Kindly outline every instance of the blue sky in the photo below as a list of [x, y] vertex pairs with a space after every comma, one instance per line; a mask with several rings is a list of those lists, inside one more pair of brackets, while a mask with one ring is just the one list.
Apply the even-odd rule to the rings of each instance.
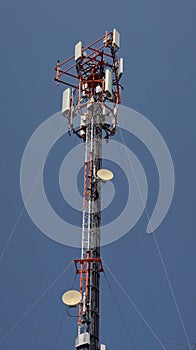
[[[102, 249], [102, 256], [127, 294], [135, 303], [145, 319], [166, 349], [177, 349], [173, 341], [188, 345], [182, 324], [182, 320], [191, 343], [196, 342], [196, 324], [195, 301], [196, 290], [195, 275], [195, 247], [196, 239], [194, 225], [195, 191], [195, 103], [196, 85], [195, 80], [196, 66], [195, 29], [196, 2], [192, 0], [155, 0], [82, 2], [13, 0], [2, 0], [0, 6], [1, 66], [1, 148], [1, 226], [0, 249], [3, 250], [12, 231], [13, 236], [0, 262], [0, 350], [67, 349], [73, 348], [76, 334], [76, 319], [68, 316], [60, 299], [63, 292], [72, 287], [75, 274], [73, 266], [64, 274], [17, 326], [18, 321], [72, 260], [80, 256], [80, 250], [60, 245], [43, 235], [33, 223], [24, 209], [20, 189], [20, 165], [23, 152], [30, 137], [37, 127], [51, 115], [60, 110], [62, 87], [57, 87], [53, 80], [56, 60], [72, 56], [74, 44], [79, 40], [87, 44], [115, 27], [121, 32], [122, 42], [120, 53], [125, 59], [125, 74], [122, 81], [125, 89], [122, 98], [123, 104], [140, 112], [152, 122], [163, 136], [170, 150], [175, 168], [176, 182], [173, 201], [167, 216], [155, 233], [168, 273], [182, 319], [181, 321], [153, 238], [146, 233], [147, 219], [144, 213], [135, 227], [122, 239]], [[130, 340], [103, 275], [101, 282], [101, 342], [111, 349], [122, 347], [142, 350], [149, 348], [156, 350], [162, 347], [105, 268], [134, 346], [130, 344]], [[156, 200], [158, 184], [156, 168], [146, 149], [133, 137], [125, 136], [128, 144], [143, 164], [148, 179], [149, 191], [147, 210], [151, 213]], [[53, 168], [58, 162], [51, 158], [48, 170], [48, 189], [55, 198]], [[74, 137], [61, 141], [61, 151], [74, 145]], [[14, 325], [16, 326], [5, 339], [1, 341]]]

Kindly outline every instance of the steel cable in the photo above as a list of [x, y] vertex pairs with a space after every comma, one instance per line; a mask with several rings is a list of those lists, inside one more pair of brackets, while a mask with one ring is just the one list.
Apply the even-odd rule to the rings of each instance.
[[[7, 250], [10, 243], [14, 235], [16, 229], [25, 211], [25, 207], [24, 204], [19, 215], [18, 216], [16, 221], [9, 235], [8, 239], [5, 244], [4, 247], [1, 252], [0, 257], [0, 263], [4, 255]], [[45, 165], [50, 154], [51, 150], [50, 150], [47, 156], [45, 163], [38, 173], [34, 183], [28, 196], [28, 197], [27, 201], [29, 202], [33, 193], [35, 189], [39, 179], [43, 171], [43, 169]], [[65, 124], [65, 120], [60, 127], [57, 133], [56, 137], [58, 137], [59, 134], [61, 130], [64, 126]]]
[[135, 303], [130, 297], [121, 285], [117, 278], [114, 275], [109, 267], [103, 259], [104, 264], [110, 273], [112, 277], [119, 287], [129, 302], [133, 307], [136, 311], [137, 313], [143, 321], [154, 337], [160, 345], [162, 348], [162, 349], [166, 350], [165, 346], [163, 344], [158, 336], [153, 330], [149, 323], [146, 320], [142, 314], [139, 310]]
[[[153, 239], [159, 256], [162, 266], [164, 272], [166, 277], [173, 300], [175, 305], [180, 322], [184, 332], [189, 349], [191, 349], [190, 338], [189, 340], [188, 334], [185, 327], [183, 320], [182, 315], [179, 308], [176, 297], [175, 298], [174, 290], [171, 283], [166, 266], [166, 265], [162, 256], [158, 242], [154, 234], [155, 233], [152, 233]], [[133, 165], [128, 153], [127, 148], [124, 137], [122, 133], [121, 128], [119, 128], [122, 141], [126, 149], [127, 156], [131, 166], [136, 183], [142, 202], [143, 201], [145, 213], [148, 220], [149, 224], [152, 230], [152, 227], [149, 214], [146, 208], [142, 194], [140, 188], [134, 169]]]
[[55, 284], [63, 275], [69, 268], [72, 264], [73, 263], [72, 260], [69, 264], [58, 276], [49, 286], [33, 303], [23, 314], [14, 324], [0, 340], [0, 345], [11, 333], [25, 318], [32, 310], [40, 301], [49, 291]]
[[124, 318], [123, 314], [116, 298], [114, 294], [110, 283], [104, 270], [104, 276], [108, 285], [108, 287], [112, 296], [114, 300], [114, 302], [119, 313], [122, 323], [124, 326], [124, 328], [130, 342], [131, 348], [134, 350], [135, 350], [135, 346], [133, 340], [127, 327], [126, 322]]

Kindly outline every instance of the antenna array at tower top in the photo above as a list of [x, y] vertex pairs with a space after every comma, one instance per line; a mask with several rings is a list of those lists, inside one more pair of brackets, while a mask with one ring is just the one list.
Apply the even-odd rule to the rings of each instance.
[[77, 89], [79, 98], [78, 103], [81, 104], [83, 98], [87, 98], [96, 93], [100, 95], [101, 90], [106, 93], [102, 96], [102, 100], [108, 100], [116, 103], [120, 103], [120, 88], [119, 81], [123, 73], [123, 57], [117, 60], [116, 53], [120, 46], [120, 34], [115, 28], [112, 32], [106, 32], [106, 34], [86, 47], [83, 47], [81, 40], [75, 46], [75, 54], [69, 58], [61, 62], [57, 60], [57, 64], [55, 68], [56, 72], [55, 82], [61, 83], [73, 88], [74, 93]]

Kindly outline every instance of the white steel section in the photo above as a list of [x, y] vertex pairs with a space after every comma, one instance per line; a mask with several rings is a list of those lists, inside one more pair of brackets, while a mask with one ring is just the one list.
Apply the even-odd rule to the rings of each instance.
[[[101, 123], [102, 113], [102, 107], [94, 103], [94, 111], [91, 104], [89, 106], [86, 119], [86, 134], [85, 151], [84, 174], [86, 170], [86, 179], [93, 186], [89, 190], [88, 194], [85, 198], [85, 187], [84, 189], [83, 208], [82, 231], [82, 250], [81, 257], [84, 258], [86, 257], [86, 251], [92, 249], [96, 248], [100, 246], [100, 229], [99, 225], [100, 221], [101, 201], [101, 186], [100, 182], [97, 178], [97, 171], [99, 170], [101, 158], [102, 148], [102, 141], [101, 130], [97, 135], [97, 129], [99, 129]], [[92, 196], [89, 195], [91, 191]], [[89, 168], [93, 165], [92, 169]], [[90, 174], [90, 169], [92, 171]]]
[[[85, 127], [86, 123], [86, 115], [84, 114], [85, 115], [81, 115], [80, 122], [80, 128], [81, 128]], [[85, 130], [81, 130], [80, 133], [81, 136], [84, 136], [85, 132]]]
[[[82, 246], [81, 257], [83, 260], [86, 256], [85, 255], [85, 253], [88, 248], [88, 220], [87, 199], [85, 194], [84, 192], [83, 203], [83, 209], [82, 228]], [[84, 172], [84, 174], [87, 170], [89, 157], [88, 155], [89, 153], [88, 149], [89, 147], [89, 143], [87, 139], [88, 136], [86, 131], [85, 153]]]
[[[90, 147], [89, 162], [90, 165], [90, 162], [93, 162], [93, 156], [94, 152], [93, 147], [93, 137], [94, 139], [93, 130], [94, 122], [93, 117], [94, 119], [93, 113], [90, 119]], [[89, 196], [88, 201], [88, 249], [90, 249], [91, 231], [91, 225], [92, 207], [92, 200]], [[92, 110], [93, 106], [92, 104], [89, 109]], [[92, 176], [92, 174], [89, 174], [89, 176]]]

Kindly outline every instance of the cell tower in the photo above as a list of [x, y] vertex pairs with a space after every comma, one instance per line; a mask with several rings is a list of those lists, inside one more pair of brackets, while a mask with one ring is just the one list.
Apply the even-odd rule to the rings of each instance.
[[[62, 114], [68, 121], [69, 131], [79, 137], [85, 145], [82, 221], [81, 258], [75, 260], [76, 271], [80, 278], [80, 291], [69, 291], [64, 294], [62, 298], [64, 303], [70, 307], [78, 305], [78, 334], [75, 343], [76, 349], [85, 350], [94, 350], [105, 349], [105, 345], [99, 344], [99, 288], [100, 274], [103, 270], [102, 261], [100, 255], [100, 241], [101, 237], [100, 233], [101, 213], [101, 183], [111, 180], [113, 176], [112, 172], [106, 169], [102, 169], [102, 140], [105, 139], [107, 143], [115, 133], [118, 120], [118, 105], [121, 100], [121, 87], [119, 81], [123, 73], [123, 58], [117, 59], [117, 52], [120, 46], [120, 33], [115, 29], [84, 48], [80, 40], [75, 46], [75, 55], [62, 62], [57, 61], [55, 79], [57, 84], [61, 83], [69, 86], [63, 93]], [[74, 117], [79, 115], [80, 119], [80, 125], [74, 128]]]

